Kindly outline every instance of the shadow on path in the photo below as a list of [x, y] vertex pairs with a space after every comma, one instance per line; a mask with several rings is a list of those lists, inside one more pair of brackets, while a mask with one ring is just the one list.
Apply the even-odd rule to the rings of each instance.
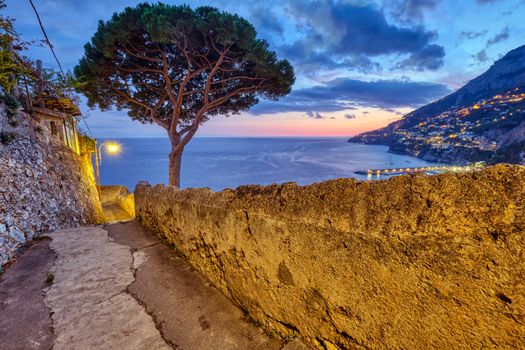
[[[51, 349], [55, 338], [52, 329], [49, 309], [45, 306], [43, 290], [47, 285], [48, 276], [56, 256], [48, 245], [50, 238], [44, 238], [34, 242], [12, 265], [0, 278], [0, 349]], [[49, 275], [48, 284], [52, 282], [53, 275]]]
[[284, 346], [279, 340], [269, 337], [259, 328], [243, 319], [242, 311], [234, 305], [189, 265], [183, 256], [161, 243], [158, 238], [144, 228], [136, 221], [104, 226], [110, 236], [116, 242], [129, 247], [134, 255], [135, 280], [127, 289], [145, 307], [147, 312], [152, 316], [164, 339], [177, 349], [200, 350], [218, 349], [225, 350], [247, 349], [254, 350], [277, 350], [282, 349], [291, 350], [308, 349], [296, 340]]

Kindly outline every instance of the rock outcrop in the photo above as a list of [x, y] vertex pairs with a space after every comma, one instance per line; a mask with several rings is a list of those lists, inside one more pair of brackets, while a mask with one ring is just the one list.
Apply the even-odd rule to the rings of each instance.
[[89, 155], [77, 155], [57, 140], [43, 133], [36, 122], [27, 114], [20, 112], [15, 116], [16, 122], [8, 122], [5, 112], [4, 106], [0, 104], [0, 131], [11, 136], [9, 142], [0, 143], [0, 267], [16, 255], [16, 251], [28, 241], [42, 233], [89, 223], [101, 222], [103, 218], [94, 179], [93, 171]]
[[383, 181], [362, 182], [351, 179], [340, 179], [302, 187], [292, 183], [268, 186], [245, 186], [216, 193], [206, 189], [179, 190], [163, 186], [138, 185], [135, 191], [137, 218], [141, 223], [171, 243], [224, 294], [241, 306], [247, 315], [282, 337], [298, 335], [323, 349], [514, 349], [522, 347], [525, 336], [525, 263], [525, 167], [498, 165], [479, 172], [456, 174], [402, 176]]

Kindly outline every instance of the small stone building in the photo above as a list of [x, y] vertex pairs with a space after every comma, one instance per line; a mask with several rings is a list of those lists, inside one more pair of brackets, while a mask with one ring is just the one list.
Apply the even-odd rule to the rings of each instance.
[[80, 150], [76, 125], [76, 117], [81, 115], [79, 108], [68, 98], [63, 98], [45, 97], [43, 102], [44, 108], [40, 107], [32, 107], [32, 116], [39, 121], [39, 124], [45, 128], [47, 133], [58, 138], [68, 147], [77, 154], [80, 154]]

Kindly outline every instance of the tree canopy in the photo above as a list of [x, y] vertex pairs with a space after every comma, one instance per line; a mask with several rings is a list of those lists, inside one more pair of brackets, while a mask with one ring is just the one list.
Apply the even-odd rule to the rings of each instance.
[[[200, 7], [193, 9], [186, 5], [175, 6], [171, 5], [142, 3], [133, 8], [129, 7], [106, 22], [99, 22], [98, 29], [89, 43], [85, 45], [85, 55], [74, 70], [79, 83], [78, 89], [86, 95], [90, 106], [97, 106], [104, 110], [114, 108], [127, 110], [130, 118], [146, 123], [154, 123], [166, 129], [172, 145], [170, 160], [180, 163], [180, 154], [199, 126], [212, 116], [234, 114], [245, 111], [258, 102], [258, 98], [276, 99], [289, 93], [295, 78], [292, 66], [285, 60], [279, 60], [266, 41], [258, 39], [254, 27], [243, 18], [211, 7]], [[176, 185], [177, 179], [172, 179], [172, 168], [177, 165], [170, 163], [170, 183]]]

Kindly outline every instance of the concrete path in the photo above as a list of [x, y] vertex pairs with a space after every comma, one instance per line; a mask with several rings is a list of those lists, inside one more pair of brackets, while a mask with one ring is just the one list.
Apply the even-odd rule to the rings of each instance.
[[48, 279], [48, 274], [53, 264], [55, 256], [48, 244], [50, 240], [46, 239], [34, 242], [22, 256], [16, 260], [13, 264], [0, 278], [0, 349], [4, 350], [25, 349], [51, 349], [54, 339], [51, 324], [50, 313], [44, 302], [43, 289], [47, 288], [46, 280]]
[[129, 248], [111, 241], [106, 231], [99, 227], [89, 227], [77, 229], [56, 231], [50, 235], [52, 239], [50, 246], [57, 256], [52, 271], [56, 277], [46, 296], [45, 301], [52, 313], [53, 327], [56, 338], [53, 350], [113, 349], [170, 349], [157, 330], [152, 319], [141, 305], [127, 291], [128, 286], [134, 281], [133, 260]]
[[243, 319], [242, 312], [191, 268], [183, 257], [167, 247], [135, 221], [99, 227], [87, 227], [58, 231], [50, 234], [52, 241], [38, 241], [24, 254], [15, 263], [0, 279], [0, 349], [7, 349], [115, 349], [170, 349], [199, 350], [203, 349], [240, 350], [294, 350], [307, 349], [300, 341], [294, 341], [285, 345], [276, 339], [270, 338], [260, 329]]
[[146, 308], [155, 319], [165, 339], [177, 349], [206, 350], [212, 349], [231, 350], [239, 349], [262, 350], [278, 350], [284, 347], [278, 340], [270, 338], [259, 328], [248, 322], [244, 321], [242, 312], [217, 290], [213, 287], [192, 268], [181, 255], [159, 242], [157, 238], [135, 221], [126, 223], [116, 224], [105, 227], [109, 234], [116, 242], [128, 246], [132, 251], [136, 261], [140, 261], [134, 282], [130, 285], [129, 290]]
[[131, 219], [131, 216], [125, 211], [115, 202], [106, 202], [108, 203], [103, 203], [102, 207], [104, 215], [105, 222], [115, 222], [120, 221], [127, 220]]

